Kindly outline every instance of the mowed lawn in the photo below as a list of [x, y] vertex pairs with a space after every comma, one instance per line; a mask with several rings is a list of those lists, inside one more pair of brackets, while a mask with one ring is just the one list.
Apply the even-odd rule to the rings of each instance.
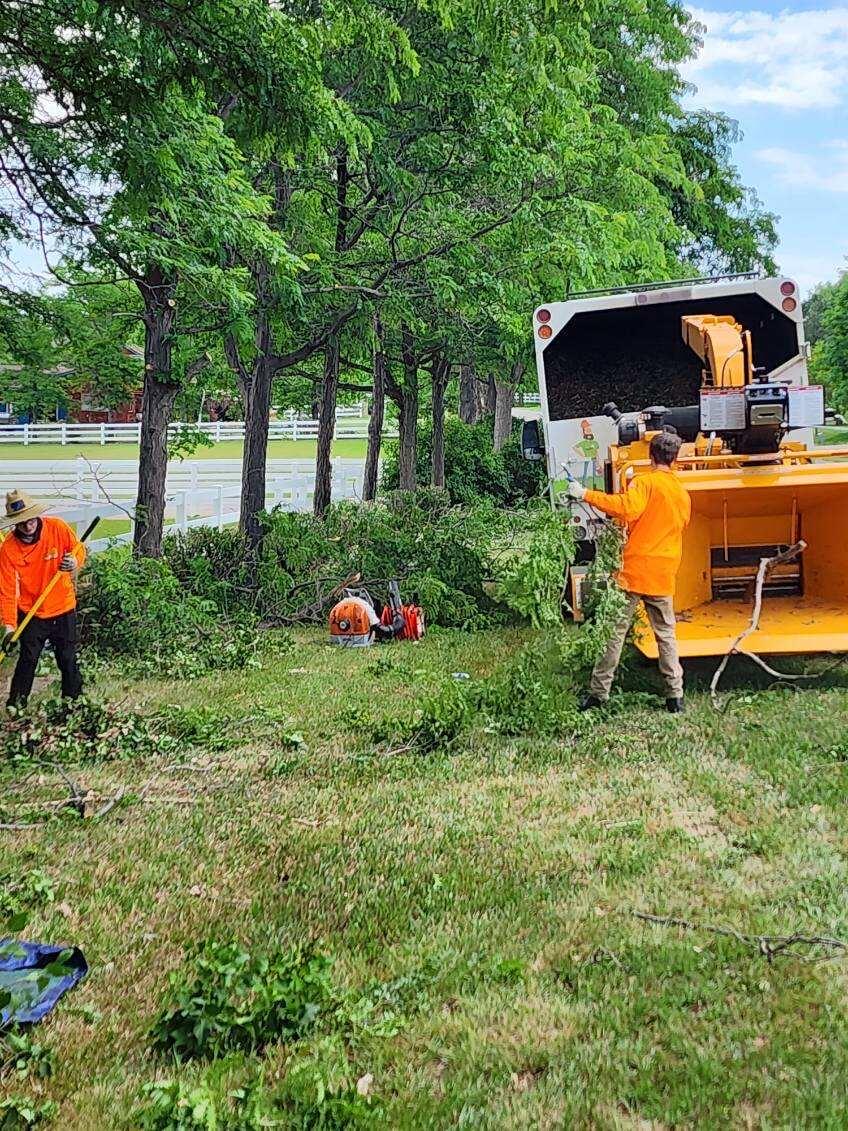
[[[56, 884], [56, 902], [35, 913], [28, 934], [82, 946], [92, 973], [37, 1033], [56, 1050], [57, 1073], [37, 1087], [61, 1104], [56, 1127], [94, 1129], [130, 1126], [144, 1083], [156, 1079], [206, 1080], [222, 1096], [262, 1064], [270, 1087], [285, 1071], [287, 1049], [271, 1046], [257, 1060], [177, 1067], [153, 1056], [147, 1032], [165, 996], [167, 974], [199, 939], [235, 939], [262, 950], [310, 938], [330, 957], [339, 992], [355, 993], [376, 983], [406, 987], [403, 1023], [394, 1035], [359, 1033], [347, 1046], [352, 1081], [368, 1073], [381, 1126], [404, 1128], [843, 1128], [848, 1097], [848, 957], [818, 948], [769, 958], [756, 946], [700, 927], [728, 927], [744, 934], [812, 934], [848, 939], [848, 738], [848, 677], [837, 667], [810, 690], [764, 689], [754, 669], [734, 667], [728, 711], [718, 715], [704, 693], [712, 665], [690, 670], [690, 710], [676, 719], [655, 708], [653, 673], [634, 664], [611, 713], [554, 738], [506, 738], [478, 729], [452, 753], [424, 758], [381, 750], [368, 738], [373, 721], [398, 715], [461, 673], [483, 677], [532, 637], [525, 631], [433, 632], [422, 644], [334, 651], [317, 630], [297, 633], [293, 646], [272, 635], [262, 669], [215, 675], [185, 683], [136, 682], [103, 675], [96, 693], [148, 710], [171, 704], [204, 711], [217, 733], [241, 735], [232, 750], [194, 753], [192, 770], [174, 768], [171, 760], [80, 767], [75, 777], [102, 794], [149, 785], [146, 794], [95, 823], [61, 820], [36, 831], [2, 832], [3, 855], [21, 869], [42, 867]], [[642, 922], [635, 912], [682, 918], [699, 929]]]
[[[126, 443], [110, 443], [103, 445], [94, 443], [68, 444], [36, 443], [28, 445], [2, 443], [0, 447], [0, 462], [12, 460], [49, 460], [86, 458], [94, 462], [112, 460], [138, 460], [138, 445]], [[316, 440], [271, 440], [268, 445], [268, 459], [313, 459], [316, 452]], [[211, 447], [199, 447], [190, 459], [241, 459], [243, 448], [241, 441], [221, 441]], [[367, 442], [364, 437], [335, 439], [332, 450], [334, 456], [346, 458], [365, 458]]]

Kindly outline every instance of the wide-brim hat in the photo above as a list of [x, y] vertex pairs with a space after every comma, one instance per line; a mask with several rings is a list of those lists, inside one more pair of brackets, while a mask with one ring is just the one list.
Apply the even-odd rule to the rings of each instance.
[[6, 494], [5, 518], [0, 518], [0, 529], [8, 529], [18, 524], [45, 514], [46, 506], [33, 500], [26, 491], [13, 490]]

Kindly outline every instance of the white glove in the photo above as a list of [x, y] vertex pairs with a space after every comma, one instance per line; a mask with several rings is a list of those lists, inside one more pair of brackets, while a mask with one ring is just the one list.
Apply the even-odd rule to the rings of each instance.
[[567, 495], [574, 500], [582, 500], [586, 497], [587, 490], [580, 482], [575, 479], [569, 479], [567, 485]]
[[78, 568], [78, 563], [76, 557], [70, 552], [63, 555], [60, 564], [59, 569], [64, 572], [75, 572]]

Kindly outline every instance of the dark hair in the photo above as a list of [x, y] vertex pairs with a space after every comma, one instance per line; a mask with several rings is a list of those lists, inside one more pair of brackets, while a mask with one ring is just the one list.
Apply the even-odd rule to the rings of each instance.
[[660, 465], [671, 466], [677, 457], [682, 442], [679, 435], [665, 431], [661, 431], [652, 438], [649, 446], [650, 456], [654, 463]]

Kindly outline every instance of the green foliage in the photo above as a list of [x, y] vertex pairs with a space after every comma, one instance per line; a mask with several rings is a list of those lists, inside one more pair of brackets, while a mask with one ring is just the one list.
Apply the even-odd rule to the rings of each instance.
[[156, 1048], [181, 1060], [220, 1056], [235, 1050], [254, 1052], [275, 1041], [295, 1041], [309, 1034], [332, 1002], [328, 959], [302, 946], [269, 955], [250, 953], [238, 944], [210, 941], [195, 950], [187, 967], [170, 974], [167, 1002], [150, 1031]]
[[186, 458], [194, 455], [198, 449], [214, 447], [214, 439], [195, 425], [183, 424], [176, 432], [169, 435], [168, 446], [168, 460], [177, 459], [182, 462]]
[[526, 552], [507, 562], [498, 586], [498, 597], [537, 628], [557, 626], [562, 622], [563, 592], [567, 571], [574, 558], [575, 542], [571, 526], [561, 511], [553, 510], [548, 504], [541, 504], [534, 513], [534, 526]]
[[409, 751], [417, 754], [426, 755], [449, 750], [463, 733], [472, 715], [472, 702], [467, 688], [458, 683], [450, 683], [441, 691], [428, 697], [409, 719], [400, 722], [380, 723], [374, 731], [375, 741], [387, 740], [397, 744], [397, 753]]
[[54, 882], [48, 874], [38, 868], [12, 872], [7, 866], [0, 871], [0, 918], [4, 918], [45, 906], [54, 902], [56, 898], [56, 890]]
[[8, 761], [72, 763], [101, 762], [127, 758], [141, 758], [177, 748], [179, 744], [152, 718], [83, 697], [71, 702], [61, 699], [40, 700], [26, 710], [9, 716], [0, 722], [0, 752]]
[[256, 621], [245, 610], [233, 625], [222, 620], [216, 601], [187, 592], [166, 561], [134, 558], [124, 547], [94, 556], [86, 572], [80, 603], [81, 640], [93, 652], [103, 658], [118, 657], [135, 671], [163, 678], [189, 679], [208, 671], [257, 665]]
[[28, 1079], [44, 1080], [52, 1076], [55, 1069], [55, 1056], [53, 1050], [35, 1039], [31, 1030], [12, 1028], [0, 1033], [0, 1077], [14, 1077], [20, 1080]]
[[145, 1102], [134, 1114], [134, 1124], [143, 1131], [217, 1131], [222, 1126], [214, 1091], [205, 1083], [191, 1084], [177, 1080], [147, 1083], [142, 1090]]
[[358, 1093], [351, 1078], [350, 1068], [343, 1043], [337, 1035], [322, 1037], [305, 1051], [297, 1054], [288, 1065], [280, 1095], [280, 1102], [285, 1115], [285, 1126], [295, 1131], [347, 1131], [347, 1129], [373, 1125], [379, 1118], [379, 1111], [367, 1097]]
[[811, 368], [811, 375], [813, 379], [826, 385], [836, 408], [843, 412], [848, 410], [848, 272], [831, 288], [821, 318], [821, 335], [814, 349]]
[[450, 683], [430, 697], [412, 717], [383, 721], [373, 735], [375, 741], [386, 741], [399, 751], [408, 750], [428, 754], [450, 750], [471, 726], [481, 725], [491, 732], [510, 735], [560, 733], [564, 728], [577, 729], [582, 725], [577, 713], [577, 695], [590, 669], [604, 649], [623, 609], [624, 595], [611, 579], [620, 562], [622, 535], [618, 527], [607, 525], [598, 541], [596, 558], [587, 575], [587, 584], [594, 597], [594, 605], [586, 621], [578, 626], [563, 626], [559, 600], [565, 568], [574, 549], [563, 515], [552, 512], [543, 521], [525, 556], [514, 564], [509, 579], [509, 599], [518, 610], [531, 617], [534, 608], [541, 610], [537, 619], [544, 633], [484, 680], [466, 685]]
[[[539, 495], [547, 481], [542, 462], [525, 461], [521, 455], [519, 425], [515, 427], [507, 444], [499, 453], [493, 450], [491, 421], [470, 425], [449, 414], [445, 418], [444, 434], [445, 448], [445, 488], [453, 504], [472, 506], [484, 499], [491, 499], [502, 505], [515, 506]], [[418, 427], [416, 453], [418, 482], [425, 483], [430, 479], [432, 452], [432, 421], [423, 421]], [[381, 484], [384, 491], [395, 491], [399, 485], [398, 442], [394, 440], [385, 446]]]
[[415, 493], [397, 493], [370, 507], [338, 503], [320, 520], [306, 514], [276, 511], [264, 517], [264, 537], [258, 565], [258, 589], [247, 586], [243, 540], [237, 532], [197, 530], [165, 542], [165, 560], [182, 591], [193, 600], [202, 600], [238, 620], [242, 609], [276, 619], [297, 618], [299, 612], [354, 572], [374, 586], [374, 596], [387, 600], [387, 581], [398, 578], [405, 598], [419, 593], [429, 623], [456, 626], [472, 624], [495, 609], [484, 587], [493, 567], [490, 554], [493, 531], [498, 527], [498, 517], [492, 510], [463, 511], [452, 507], [444, 493], [425, 490]]
[[39, 1101], [26, 1096], [18, 1095], [11, 1095], [0, 1101], [0, 1131], [27, 1131], [27, 1129], [49, 1123], [55, 1118], [59, 1110], [58, 1104], [53, 1101]]
[[194, 1083], [176, 1080], [149, 1083], [143, 1088], [144, 1104], [135, 1112], [133, 1125], [143, 1131], [260, 1131], [270, 1127], [321, 1131], [340, 1131], [373, 1124], [378, 1109], [352, 1087], [343, 1047], [334, 1038], [328, 1038], [296, 1054], [288, 1064], [286, 1076], [280, 1088], [271, 1091], [260, 1073], [223, 1097], [205, 1077]]

